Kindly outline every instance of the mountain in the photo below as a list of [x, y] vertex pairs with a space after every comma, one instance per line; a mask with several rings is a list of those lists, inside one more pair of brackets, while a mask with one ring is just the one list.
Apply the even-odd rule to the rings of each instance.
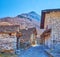
[[25, 18], [29, 20], [29, 22], [30, 20], [32, 24], [36, 27], [37, 31], [37, 32], [40, 36], [40, 15], [33, 11], [32, 11], [28, 13], [23, 13], [17, 16], [17, 17], [21, 18]]
[[40, 14], [39, 16], [36, 12], [32, 11], [28, 13], [24, 13], [20, 15], [18, 15], [18, 17], [25, 18], [27, 18], [31, 20], [35, 20], [39, 22], [40, 22]]
[[[3, 22], [1, 25], [5, 23], [6, 24], [8, 24], [9, 23], [15, 25], [15, 24], [20, 25], [20, 29], [24, 29], [29, 28], [36, 27], [36, 28], [39, 34], [40, 32], [39, 33], [40, 27], [40, 15], [39, 15], [35, 12], [34, 11], [27, 13], [23, 13], [19, 15], [18, 15], [15, 17], [10, 17], [0, 18], [0, 22]], [[6, 22], [7, 22], [7, 23], [6, 23]]]
[[31, 19], [36, 19], [34, 20], [40, 21], [40, 15], [39, 15], [35, 12], [33, 11], [27, 14], [29, 15]]

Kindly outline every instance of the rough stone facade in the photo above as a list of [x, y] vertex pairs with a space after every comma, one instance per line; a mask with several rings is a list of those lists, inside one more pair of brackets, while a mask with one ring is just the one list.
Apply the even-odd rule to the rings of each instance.
[[[31, 39], [32, 34], [35, 36], [33, 37], [32, 38], [36, 38], [37, 32], [35, 27], [32, 28], [28, 28], [28, 30], [24, 29], [20, 30], [22, 34], [22, 37], [20, 37], [20, 42], [27, 43], [29, 42], [30, 43], [32, 42], [30, 41]], [[22, 42], [22, 40], [23, 40], [23, 41]]]
[[[52, 11], [54, 12], [47, 13], [45, 16], [45, 23], [44, 28], [47, 29], [45, 28], [52, 29], [51, 36], [51, 38], [52, 39], [48, 40], [49, 45], [50, 44], [53, 46], [57, 44], [60, 44], [60, 12], [58, 11], [56, 12]], [[50, 42], [51, 42], [52, 43], [50, 43]]]
[[0, 51], [7, 50], [12, 50], [16, 49], [16, 37], [14, 36], [10, 36], [7, 34], [0, 34]]
[[19, 25], [3, 25], [1, 26], [0, 27], [0, 52], [4, 52], [8, 50], [9, 50], [14, 52], [16, 49], [16, 44], [17, 40], [16, 33], [19, 32]]

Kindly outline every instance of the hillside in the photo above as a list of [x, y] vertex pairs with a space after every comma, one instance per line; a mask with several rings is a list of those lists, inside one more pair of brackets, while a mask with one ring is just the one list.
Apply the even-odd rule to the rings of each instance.
[[[36, 27], [36, 28], [39, 34], [40, 32], [39, 33], [40, 27], [40, 17], [37, 13], [32, 11], [32, 12], [27, 13], [23, 13], [19, 15], [18, 15], [15, 17], [10, 17], [0, 18], [0, 22], [4, 22], [8, 22], [7, 25], [9, 23], [15, 25], [15, 24], [20, 25], [20, 29], [24, 29], [29, 28]], [[0, 23], [0, 24], [1, 25], [3, 24]]]

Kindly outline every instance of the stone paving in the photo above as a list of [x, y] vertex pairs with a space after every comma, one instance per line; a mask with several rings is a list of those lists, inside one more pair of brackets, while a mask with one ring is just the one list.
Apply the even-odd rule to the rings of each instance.
[[59, 50], [57, 51], [55, 50], [45, 49], [46, 52], [53, 57], [60, 57], [60, 51]]
[[47, 53], [46, 54], [43, 48], [43, 46], [33, 46], [35, 47], [31, 47], [20, 54], [19, 57], [49, 57]]

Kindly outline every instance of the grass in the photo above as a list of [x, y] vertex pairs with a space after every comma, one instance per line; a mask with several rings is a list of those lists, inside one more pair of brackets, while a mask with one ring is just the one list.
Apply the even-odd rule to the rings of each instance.
[[17, 57], [17, 55], [13, 54], [0, 54], [0, 57]]

